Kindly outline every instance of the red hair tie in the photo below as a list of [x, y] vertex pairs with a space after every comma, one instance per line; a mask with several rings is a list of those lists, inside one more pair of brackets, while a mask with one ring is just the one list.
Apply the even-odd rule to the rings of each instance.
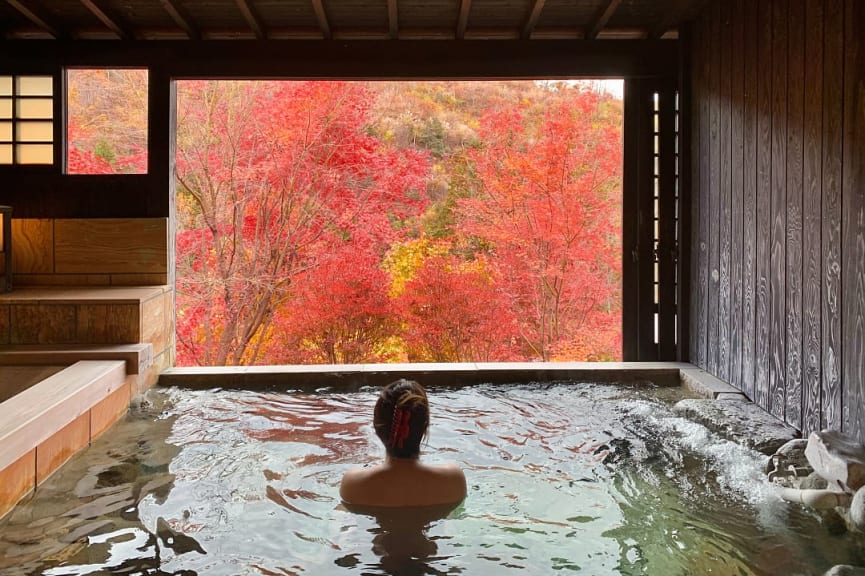
[[410, 433], [410, 428], [411, 410], [396, 407], [394, 413], [391, 430], [391, 447], [402, 449], [405, 441], [408, 437]]

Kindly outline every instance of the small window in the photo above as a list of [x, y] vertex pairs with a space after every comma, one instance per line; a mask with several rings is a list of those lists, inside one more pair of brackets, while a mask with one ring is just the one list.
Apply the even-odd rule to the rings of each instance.
[[52, 76], [0, 76], [0, 165], [50, 165], [54, 163], [54, 84]]
[[68, 69], [67, 74], [67, 124], [66, 173], [71, 174], [147, 174], [147, 115], [148, 73], [146, 69]]

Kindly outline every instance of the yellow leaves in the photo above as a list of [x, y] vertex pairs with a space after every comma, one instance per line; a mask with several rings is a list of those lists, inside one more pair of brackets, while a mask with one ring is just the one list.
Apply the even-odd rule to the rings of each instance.
[[[391, 280], [390, 296], [395, 299], [403, 293], [406, 285], [414, 279], [427, 260], [434, 258], [440, 258], [444, 260], [453, 251], [453, 244], [449, 241], [436, 240], [424, 237], [419, 239], [411, 240], [393, 246], [384, 259], [383, 264], [384, 269], [389, 273]], [[481, 257], [470, 260], [452, 259], [453, 265], [449, 264], [446, 267], [448, 271], [457, 271], [463, 273], [478, 273], [489, 282], [493, 283], [493, 274], [488, 262]]]
[[404, 290], [406, 284], [412, 280], [426, 259], [433, 256], [445, 256], [450, 250], [450, 243], [433, 240], [426, 238], [420, 238], [395, 245], [385, 257], [383, 264], [384, 268], [389, 274], [391, 278], [391, 287], [390, 294], [392, 298], [398, 297]]

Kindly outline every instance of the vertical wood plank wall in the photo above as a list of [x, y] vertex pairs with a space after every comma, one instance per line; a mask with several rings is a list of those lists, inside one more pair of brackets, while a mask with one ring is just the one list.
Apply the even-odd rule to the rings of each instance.
[[706, 7], [691, 31], [691, 178], [692, 186], [690, 361], [740, 389], [763, 408], [806, 433], [823, 428], [843, 429], [865, 442], [865, 41], [865, 3], [860, 0], [715, 0]]

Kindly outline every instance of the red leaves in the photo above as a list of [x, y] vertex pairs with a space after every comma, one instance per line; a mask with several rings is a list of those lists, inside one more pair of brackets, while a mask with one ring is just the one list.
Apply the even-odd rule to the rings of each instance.
[[392, 303], [388, 295], [389, 277], [378, 266], [379, 256], [360, 247], [344, 244], [339, 251], [323, 257], [315, 267], [296, 277], [290, 299], [278, 311], [274, 336], [269, 342], [267, 356], [275, 362], [328, 364], [381, 362], [389, 359], [388, 340], [398, 328]]
[[[535, 104], [511, 86], [502, 106], [490, 106], [480, 121], [461, 122], [462, 137], [448, 139], [447, 126], [436, 115], [446, 101], [457, 107], [460, 97], [417, 100], [432, 118], [413, 117], [411, 129], [428, 128], [418, 139], [435, 157], [415, 146], [414, 139], [387, 136], [403, 116], [394, 114], [383, 129], [369, 116], [378, 93], [368, 84], [342, 82], [182, 82], [179, 88], [177, 282], [178, 364], [343, 363], [406, 361], [600, 360], [620, 357], [621, 185], [621, 115], [608, 100], [577, 88], [563, 88]], [[434, 186], [439, 212], [422, 218]], [[397, 252], [402, 249], [400, 261], [383, 269], [383, 254]], [[81, 156], [74, 161], [98, 163], [98, 159]], [[432, 222], [436, 230], [425, 235], [424, 224]]]
[[405, 326], [403, 336], [411, 361], [442, 362], [494, 361], [514, 360], [518, 358], [516, 348], [517, 332], [509, 301], [500, 290], [492, 273], [482, 262], [465, 263], [452, 256], [432, 256], [425, 260], [413, 279], [408, 282], [398, 301]]
[[599, 96], [585, 91], [569, 90], [569, 96], [542, 114], [533, 113], [529, 104], [510, 111], [493, 110], [481, 120], [485, 146], [472, 155], [482, 188], [478, 196], [460, 200], [460, 227], [464, 233], [484, 241], [502, 272], [503, 288], [511, 295], [522, 324], [527, 356], [548, 361], [562, 343], [582, 338], [581, 333], [594, 325], [610, 326], [611, 322], [599, 320], [620, 314], [620, 187], [621, 143], [619, 127], [599, 120]]
[[[178, 235], [178, 302], [209, 302], [211, 309], [178, 318], [178, 357], [205, 364], [254, 363], [266, 354], [270, 361], [288, 361], [296, 357], [293, 350], [279, 343], [283, 335], [274, 333], [274, 320], [288, 310], [283, 304], [294, 298], [309, 312], [317, 309], [322, 317], [313, 319], [306, 313], [285, 335], [307, 342], [298, 335], [299, 326], [330, 326], [347, 320], [329, 316], [300, 282], [325, 282], [315, 270], [328, 270], [334, 253], [350, 238], [363, 253], [382, 254], [399, 235], [391, 222], [418, 214], [425, 207], [422, 196], [409, 193], [422, 185], [427, 168], [425, 157], [411, 151], [389, 149], [365, 131], [368, 95], [364, 85], [337, 82], [248, 83], [228, 82], [183, 82], [179, 101], [178, 204], [187, 208], [180, 225], [187, 231], [200, 230], [190, 243], [181, 231]], [[344, 363], [364, 354], [349, 352], [346, 344], [321, 344], [325, 355]], [[208, 334], [215, 334], [202, 356], [199, 328], [191, 322], [203, 323]], [[374, 276], [374, 268], [367, 267], [357, 272]]]

